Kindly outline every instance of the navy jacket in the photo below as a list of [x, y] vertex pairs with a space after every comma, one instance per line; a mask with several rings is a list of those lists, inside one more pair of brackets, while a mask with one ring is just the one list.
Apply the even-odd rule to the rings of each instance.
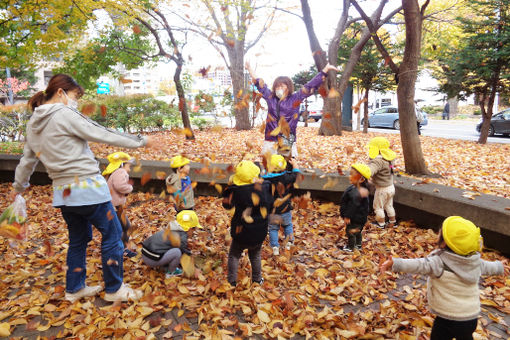
[[[255, 245], [262, 243], [266, 237], [268, 232], [268, 227], [269, 215], [272, 211], [274, 199], [271, 193], [271, 183], [265, 180], [263, 183], [238, 186], [236, 185], [229, 185], [223, 192], [223, 207], [227, 209], [235, 208], [235, 212], [231, 220], [231, 235], [233, 239], [240, 243], [248, 246]], [[255, 206], [252, 193], [258, 197], [258, 205]]]
[[[345, 191], [342, 196], [341, 200], [340, 209], [340, 214], [342, 218], [350, 218], [352, 226], [353, 225], [363, 226], [367, 221], [367, 218], [369, 210], [369, 198], [367, 197], [362, 198], [357, 187], [351, 184]], [[366, 188], [366, 182], [364, 182], [360, 185]]]

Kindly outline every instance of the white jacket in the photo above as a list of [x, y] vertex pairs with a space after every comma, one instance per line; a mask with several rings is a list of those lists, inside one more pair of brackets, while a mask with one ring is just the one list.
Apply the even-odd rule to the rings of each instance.
[[481, 259], [479, 253], [468, 256], [462, 256], [449, 251], [438, 249], [425, 258], [413, 259], [407, 259], [393, 258], [393, 271], [429, 275], [427, 282], [427, 298], [431, 312], [445, 319], [461, 321], [476, 319], [481, 311], [478, 282], [481, 275], [502, 275], [504, 271], [503, 264], [499, 261], [486, 261]]

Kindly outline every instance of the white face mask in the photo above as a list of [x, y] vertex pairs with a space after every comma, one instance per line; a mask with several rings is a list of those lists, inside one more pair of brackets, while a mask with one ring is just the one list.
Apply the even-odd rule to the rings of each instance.
[[65, 91], [64, 92], [64, 93], [67, 99], [67, 106], [71, 108], [71, 109], [78, 110], [78, 102], [76, 100], [70, 99]]
[[281, 99], [285, 96], [285, 90], [280, 88], [276, 90], [276, 96]]

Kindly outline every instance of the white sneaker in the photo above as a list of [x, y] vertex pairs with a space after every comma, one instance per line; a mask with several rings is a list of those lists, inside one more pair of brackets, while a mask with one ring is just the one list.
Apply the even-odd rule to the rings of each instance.
[[65, 299], [73, 303], [83, 297], [88, 297], [96, 295], [100, 292], [101, 292], [102, 288], [101, 286], [85, 286], [84, 288], [74, 293], [70, 293], [66, 292], [65, 295]]
[[130, 288], [127, 284], [122, 284], [120, 288], [114, 293], [105, 293], [104, 300], [112, 302], [115, 301], [121, 301], [136, 300], [140, 299], [143, 295], [143, 291]]
[[285, 248], [287, 249], [285, 250], [290, 250], [293, 244], [294, 243], [290, 241], [288, 243], [287, 241]]
[[274, 256], [278, 256], [279, 254], [279, 247], [274, 247], [272, 248], [273, 250], [273, 254]]

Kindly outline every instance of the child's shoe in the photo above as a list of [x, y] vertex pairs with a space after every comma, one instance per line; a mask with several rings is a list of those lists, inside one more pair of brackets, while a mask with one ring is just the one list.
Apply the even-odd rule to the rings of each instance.
[[232, 281], [234, 282], [230, 282], [228, 283], [232, 286], [230, 287], [236, 287], [237, 283], [236, 281]]
[[181, 269], [177, 267], [173, 272], [168, 272], [165, 274], [165, 278], [168, 278], [166, 279], [173, 277], [173, 276], [177, 276], [182, 275], [183, 272], [182, 269]]
[[254, 282], [260, 284], [258, 285], [262, 285], [264, 282], [264, 278], [262, 278], [258, 281], [254, 281]]
[[293, 241], [288, 241], [286, 244], [285, 248], [286, 250], [290, 250], [293, 245]]
[[279, 247], [272, 247], [273, 251], [273, 255], [275, 256], [278, 256], [279, 254]]
[[125, 248], [124, 253], [124, 255], [128, 257], [129, 258], [131, 258], [137, 255], [137, 253], [127, 248]]
[[88, 297], [96, 295], [102, 290], [102, 286], [85, 286], [85, 287], [78, 291], [74, 293], [70, 293], [66, 292], [65, 295], [65, 299], [70, 302], [73, 303], [83, 297]]
[[352, 253], [353, 251], [353, 249], [352, 249], [346, 245], [342, 248], [343, 251]]
[[104, 300], [112, 302], [117, 301], [139, 300], [143, 295], [143, 292], [140, 290], [136, 290], [131, 288], [126, 284], [123, 283], [119, 289], [114, 293], [105, 293]]
[[362, 245], [360, 244], [358, 245], [356, 245], [356, 250], [357, 248], [360, 252], [362, 249]]
[[381, 225], [378, 223], [377, 222], [373, 223], [374, 226], [380, 229], [385, 229], [385, 224]]

